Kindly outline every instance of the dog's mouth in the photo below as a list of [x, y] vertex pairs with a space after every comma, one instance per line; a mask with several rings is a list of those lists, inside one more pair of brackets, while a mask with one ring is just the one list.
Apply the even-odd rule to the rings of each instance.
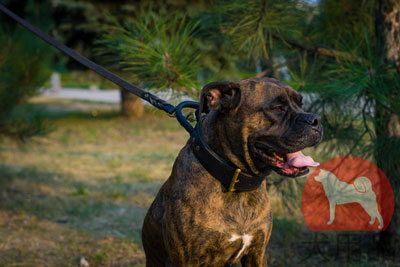
[[300, 151], [289, 153], [283, 153], [275, 151], [273, 149], [263, 142], [256, 142], [254, 145], [254, 151], [257, 156], [257, 161], [267, 165], [280, 175], [291, 177], [297, 177], [306, 175], [309, 171], [309, 167], [314, 167], [319, 166], [319, 163], [315, 162], [310, 156], [306, 156]]

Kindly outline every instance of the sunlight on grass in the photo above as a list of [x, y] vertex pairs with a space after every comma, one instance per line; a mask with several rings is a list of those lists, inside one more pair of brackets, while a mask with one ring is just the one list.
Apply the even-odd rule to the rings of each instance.
[[[23, 145], [4, 140], [0, 144], [0, 265], [14, 264], [19, 266], [26, 265], [75, 266], [81, 257], [85, 257], [93, 266], [102, 265], [144, 266], [144, 256], [141, 247], [141, 228], [144, 216], [161, 185], [169, 177], [174, 159], [188, 137], [185, 131], [180, 128], [175, 120], [149, 112], [143, 120], [126, 120], [117, 116], [115, 111], [109, 110], [108, 106], [96, 117], [91, 116], [90, 103], [80, 103], [81, 112], [73, 111], [65, 100], [61, 106], [54, 102], [38, 103], [50, 111], [51, 123], [55, 130], [44, 137], [38, 137]], [[99, 104], [94, 104], [95, 108], [99, 110]], [[57, 107], [57, 113], [51, 112]]]

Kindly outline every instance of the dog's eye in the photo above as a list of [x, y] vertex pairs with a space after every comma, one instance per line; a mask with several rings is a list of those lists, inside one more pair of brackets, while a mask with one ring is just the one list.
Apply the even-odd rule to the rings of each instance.
[[284, 111], [284, 108], [280, 105], [276, 106], [271, 107], [271, 110], [276, 112], [280, 112]]

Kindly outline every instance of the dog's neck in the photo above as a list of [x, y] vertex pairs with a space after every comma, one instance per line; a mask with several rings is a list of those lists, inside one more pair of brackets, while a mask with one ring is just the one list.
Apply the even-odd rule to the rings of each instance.
[[[222, 158], [240, 168], [241, 170], [251, 174], [259, 174], [250, 156], [247, 144], [247, 133], [237, 134], [232, 134], [232, 129], [236, 128], [232, 126], [232, 122], [221, 117], [224, 116], [217, 111], [211, 111], [206, 117], [203, 122], [202, 129], [202, 133], [207, 143], [212, 149], [215, 152]], [[243, 129], [237, 129], [241, 131], [246, 131]]]

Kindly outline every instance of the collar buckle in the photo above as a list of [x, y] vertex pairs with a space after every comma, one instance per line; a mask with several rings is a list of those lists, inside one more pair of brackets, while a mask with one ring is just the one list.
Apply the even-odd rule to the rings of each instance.
[[232, 192], [236, 191], [235, 187], [236, 183], [237, 183], [241, 180], [238, 179], [240, 172], [241, 174], [241, 169], [237, 168], [239, 169], [236, 169], [232, 177], [230, 185], [228, 190], [230, 191], [228, 192]]

